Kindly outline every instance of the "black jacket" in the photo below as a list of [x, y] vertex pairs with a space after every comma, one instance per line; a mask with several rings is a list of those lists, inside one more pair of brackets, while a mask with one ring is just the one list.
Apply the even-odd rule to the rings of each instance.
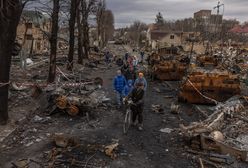
[[137, 105], [143, 105], [144, 103], [144, 89], [140, 89], [134, 88], [130, 94], [128, 96], [129, 99], [130, 97], [134, 104], [135, 103]]

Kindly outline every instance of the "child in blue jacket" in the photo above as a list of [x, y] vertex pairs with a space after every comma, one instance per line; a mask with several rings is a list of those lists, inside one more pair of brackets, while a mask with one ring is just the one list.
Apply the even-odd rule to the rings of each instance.
[[124, 97], [128, 96], [128, 95], [133, 89], [133, 81], [132, 80], [128, 80], [127, 85], [124, 87], [123, 94]]

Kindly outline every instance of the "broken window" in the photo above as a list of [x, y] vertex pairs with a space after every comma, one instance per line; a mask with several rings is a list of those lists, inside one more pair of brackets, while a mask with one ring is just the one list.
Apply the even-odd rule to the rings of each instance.
[[26, 24], [26, 28], [32, 28], [32, 23], [26, 23], [25, 26]]
[[170, 35], [170, 39], [174, 39], [174, 35]]
[[189, 38], [194, 38], [194, 34], [192, 32], [190, 35], [189, 33]]

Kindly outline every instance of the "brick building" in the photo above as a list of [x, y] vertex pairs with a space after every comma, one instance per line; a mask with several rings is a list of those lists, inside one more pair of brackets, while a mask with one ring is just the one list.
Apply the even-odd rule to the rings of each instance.
[[199, 11], [194, 13], [195, 26], [196, 30], [196, 31], [203, 32], [209, 32], [211, 33], [220, 32], [222, 27], [222, 23], [223, 15], [212, 14], [212, 11], [210, 10], [201, 10]]
[[51, 21], [44, 15], [40, 12], [34, 11], [23, 11], [21, 18], [21, 19], [17, 28], [17, 38], [18, 42], [22, 45], [22, 49], [31, 54], [40, 54], [48, 51], [49, 47], [49, 34], [51, 27]]

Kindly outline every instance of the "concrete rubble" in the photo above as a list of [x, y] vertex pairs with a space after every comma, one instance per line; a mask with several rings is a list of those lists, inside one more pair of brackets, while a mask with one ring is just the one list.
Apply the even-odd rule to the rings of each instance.
[[239, 160], [248, 161], [247, 155], [248, 151], [247, 146], [248, 142], [246, 138], [247, 136], [248, 121], [246, 117], [247, 113], [246, 109], [248, 105], [246, 97], [234, 97], [223, 103], [218, 104], [215, 108], [212, 114], [204, 120], [200, 122], [196, 122], [192, 123], [188, 126], [180, 125], [182, 135], [190, 139], [191, 148], [198, 150], [204, 150], [209, 151], [216, 152], [223, 155], [229, 155], [234, 157]]

